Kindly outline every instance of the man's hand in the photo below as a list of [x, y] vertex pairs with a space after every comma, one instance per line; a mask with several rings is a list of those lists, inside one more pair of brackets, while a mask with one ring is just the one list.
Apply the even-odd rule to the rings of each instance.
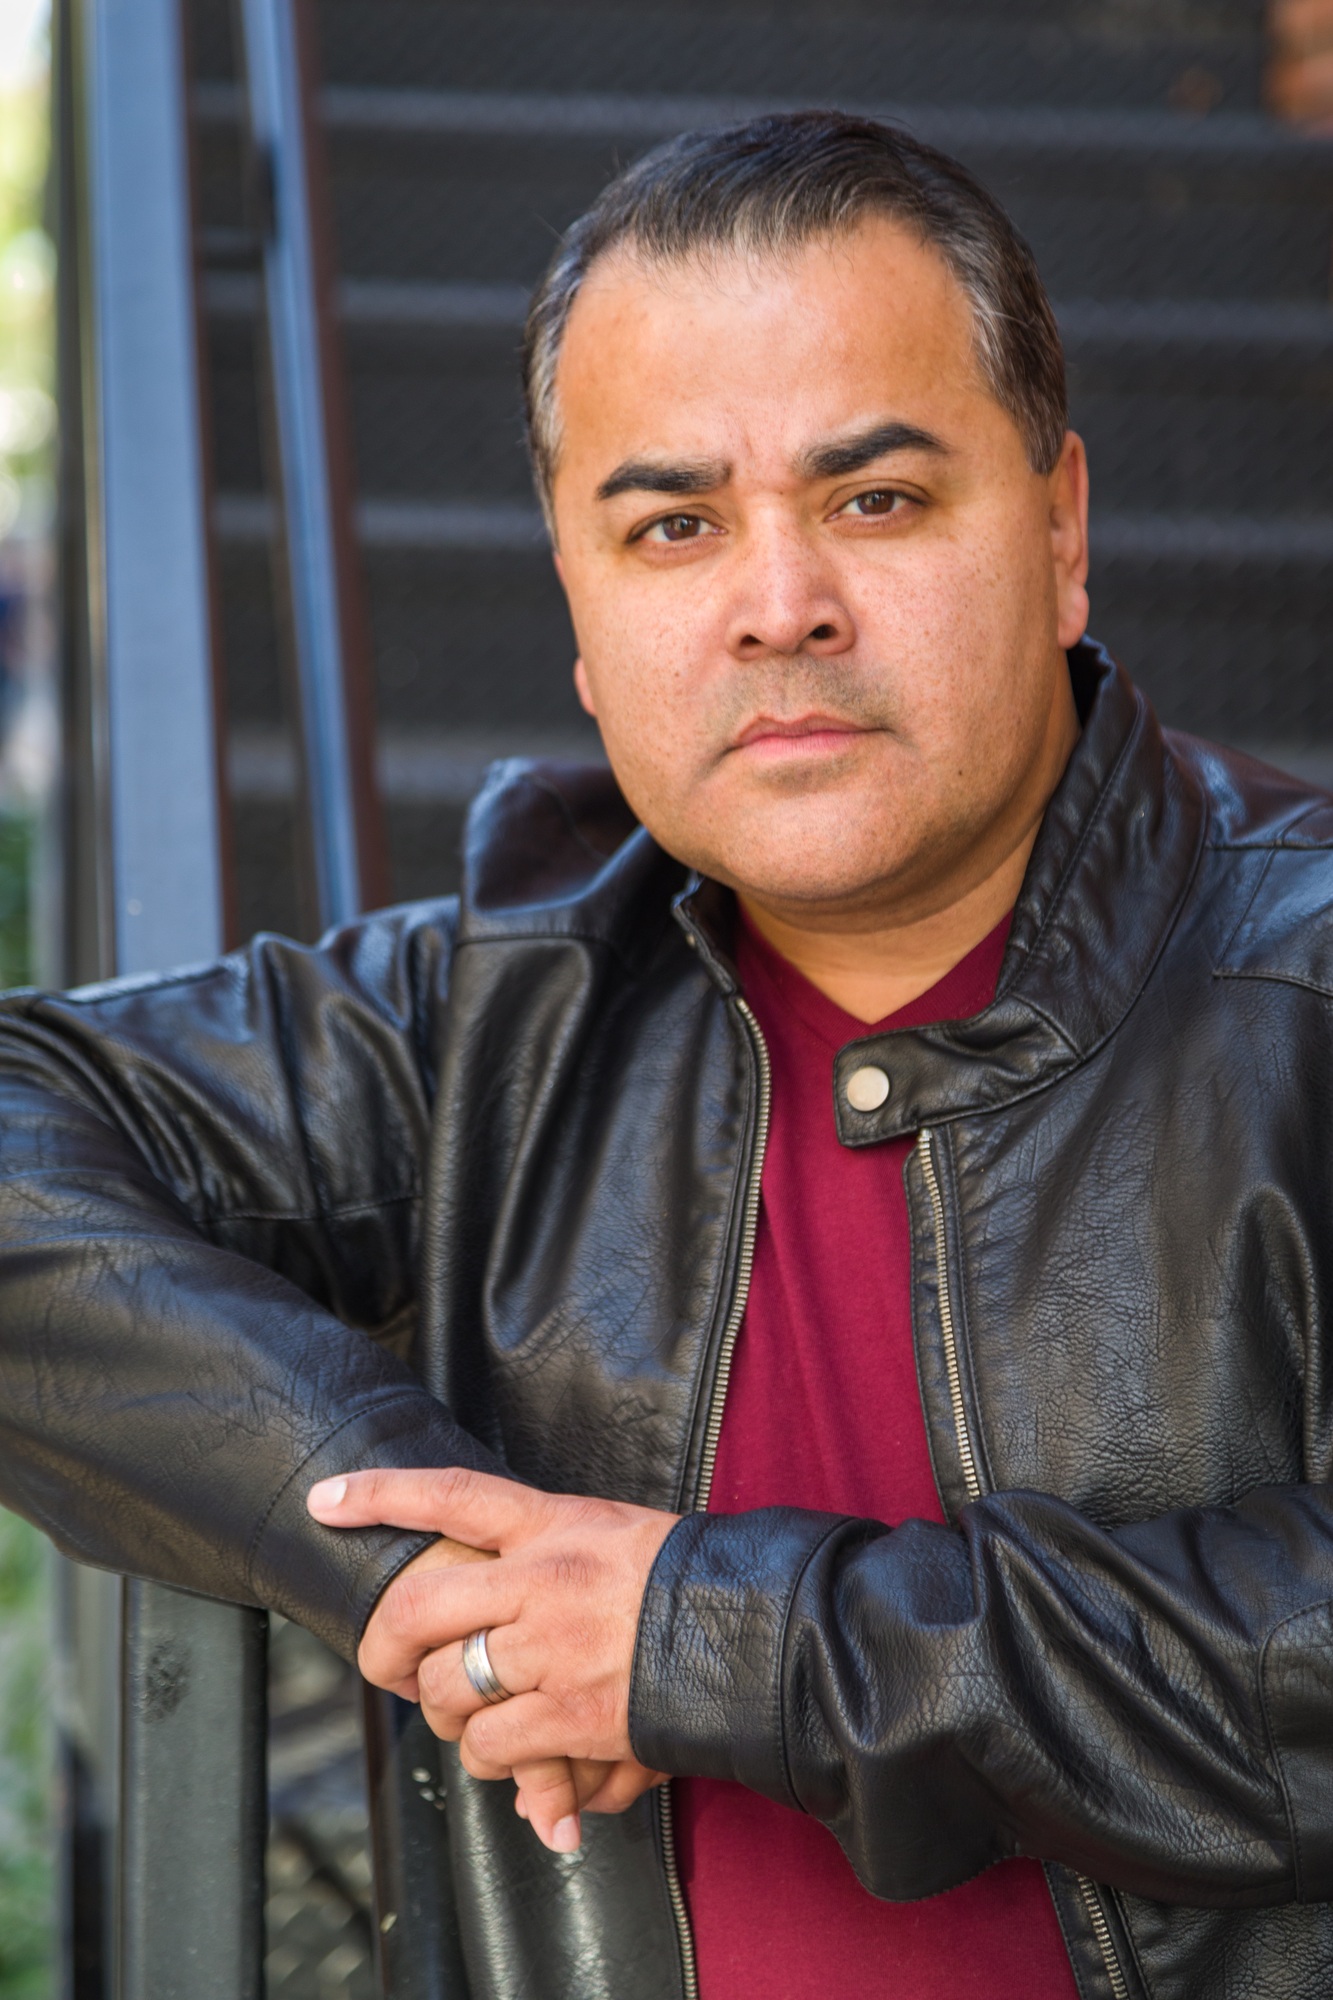
[[[660, 1777], [633, 1759], [628, 1736], [629, 1683], [640, 1606], [652, 1562], [678, 1517], [620, 1503], [548, 1494], [505, 1479], [455, 1469], [446, 1471], [370, 1471], [319, 1482], [307, 1496], [311, 1515], [330, 1526], [390, 1525], [439, 1531], [449, 1539], [424, 1551], [389, 1584], [366, 1627], [357, 1660], [368, 1681], [420, 1702], [430, 1727], [445, 1740], [459, 1740], [463, 1765], [478, 1779], [516, 1778], [518, 1808], [548, 1845], [566, 1852], [579, 1843], [578, 1811], [621, 1811]], [[479, 1628], [487, 1631], [491, 1665], [512, 1698], [489, 1706], [474, 1693], [462, 1669], [462, 1640]]]
[[[560, 1757], [514, 1767], [512, 1775], [516, 1787], [515, 1810], [530, 1823], [542, 1842], [555, 1851], [572, 1851], [580, 1842], [580, 1811], [613, 1812], [624, 1811], [650, 1783], [660, 1782], [658, 1774], [648, 1772], [632, 1758], [616, 1763]], [[397, 1576], [388, 1588], [395, 1590], [406, 1576], [464, 1563], [496, 1561], [495, 1553], [444, 1537], [421, 1551]]]

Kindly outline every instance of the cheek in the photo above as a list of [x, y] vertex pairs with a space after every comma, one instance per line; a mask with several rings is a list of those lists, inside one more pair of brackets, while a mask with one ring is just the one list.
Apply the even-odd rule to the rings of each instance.
[[1052, 595], [1053, 580], [1049, 536], [1027, 492], [1009, 494], [1002, 488], [985, 507], [970, 511], [948, 532], [903, 553], [911, 558], [899, 579], [904, 609], [916, 621], [926, 620], [942, 639], [980, 629], [1008, 633], [1039, 620]]
[[999, 552], [972, 539], [964, 542], [942, 539], [933, 544], [920, 544], [858, 579], [850, 596], [857, 628], [858, 653], [868, 662], [882, 663], [900, 682], [935, 702], [950, 699], [984, 675], [984, 657], [996, 648], [1007, 650], [1013, 623], [1012, 599], [1020, 596]]
[[911, 559], [861, 580], [856, 610], [861, 654], [887, 669], [904, 728], [933, 763], [960, 772], [975, 767], [978, 756], [994, 761], [997, 778], [1019, 744], [1028, 688], [1047, 671], [1054, 629], [1054, 609], [1050, 578], [1033, 561], [1032, 540], [998, 532], [916, 546]]
[[697, 728], [708, 706], [704, 686], [710, 650], [711, 623], [707, 606], [679, 591], [669, 598], [662, 592], [608, 588], [589, 591], [582, 602], [570, 593], [576, 632], [603, 733], [614, 761], [658, 766], [686, 747], [692, 724]]

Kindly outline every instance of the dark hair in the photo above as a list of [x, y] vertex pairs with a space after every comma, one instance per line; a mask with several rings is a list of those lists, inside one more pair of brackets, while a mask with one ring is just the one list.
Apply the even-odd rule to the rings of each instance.
[[652, 262], [675, 262], [712, 251], [781, 254], [816, 238], [846, 231], [871, 213], [907, 224], [939, 252], [971, 301], [978, 360], [992, 393], [1018, 424], [1032, 468], [1049, 472], [1058, 460], [1068, 422], [1063, 354], [1054, 316], [1030, 250], [996, 200], [958, 162], [889, 124], [833, 112], [808, 111], [761, 116], [739, 124], [685, 133], [645, 156], [607, 185], [591, 208], [567, 230], [534, 296], [526, 325], [522, 360], [529, 443], [538, 492], [549, 521], [551, 486], [561, 439], [554, 383], [560, 350], [573, 301], [593, 263], [622, 244]]

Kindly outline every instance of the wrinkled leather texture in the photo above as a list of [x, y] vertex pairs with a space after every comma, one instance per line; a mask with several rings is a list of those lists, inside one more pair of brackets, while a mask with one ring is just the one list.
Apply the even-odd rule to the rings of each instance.
[[[1329, 1368], [1333, 802], [1252, 762], [1168, 735], [1106, 656], [1085, 645], [1071, 659], [1086, 728], [1033, 851], [993, 1005], [974, 1020], [859, 1039], [835, 1067], [881, 1062], [894, 1088], [874, 1114], [834, 1101], [846, 1144], [929, 1128], [940, 1215], [916, 1153], [908, 1166], [919, 1378], [947, 1526], [846, 1521], [789, 1510], [686, 1520], [665, 1543], [644, 1601], [631, 1706], [636, 1748], [661, 1769], [730, 1775], [826, 1819], [875, 1894], [920, 1897], [1015, 1852], [1043, 1857], [1083, 1993], [1116, 1993], [1075, 1874], [1096, 1878], [1123, 1992], [1172, 2000], [1324, 1996], [1333, 1971], [1333, 1477]], [[736, 1295], [759, 1102], [758, 1060], [736, 1006], [726, 898], [661, 854], [597, 770], [500, 766], [470, 817], [463, 900], [382, 913], [307, 950], [276, 939], [174, 978], [7, 999], [0, 1011], [0, 1493], [78, 1558], [284, 1611], [350, 1654], [378, 1594], [422, 1537], [322, 1530], [303, 1509], [311, 1480], [349, 1465], [472, 1462], [552, 1486], [681, 1509], [697, 1500], [723, 1330]], [[679, 1996], [681, 1973], [652, 1804], [596, 1826], [580, 1857], [540, 1852], [499, 1788], [474, 1785], [445, 1754], [450, 1802], [442, 1880], [471, 1996]], [[979, 1497], [953, 1419], [961, 1397]], [[938, 1242], [958, 1363], [951, 1373]]]

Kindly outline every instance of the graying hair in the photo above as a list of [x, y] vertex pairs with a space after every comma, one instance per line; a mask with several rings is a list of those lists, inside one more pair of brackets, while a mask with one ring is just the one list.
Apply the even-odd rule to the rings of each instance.
[[939, 252], [971, 302], [977, 358], [990, 391], [1018, 425], [1032, 469], [1048, 473], [1058, 461], [1068, 424], [1064, 358], [1054, 316], [1030, 250], [1000, 205], [957, 161], [888, 124], [838, 113], [813, 111], [762, 116], [739, 124], [683, 134], [648, 154], [609, 183], [592, 207], [567, 230], [531, 302], [523, 345], [523, 377], [529, 446], [538, 496], [551, 526], [551, 492], [562, 438], [555, 377], [570, 310], [595, 261], [622, 245], [653, 263], [672, 263], [715, 252], [782, 256], [814, 239], [847, 231], [873, 213], [901, 222]]

